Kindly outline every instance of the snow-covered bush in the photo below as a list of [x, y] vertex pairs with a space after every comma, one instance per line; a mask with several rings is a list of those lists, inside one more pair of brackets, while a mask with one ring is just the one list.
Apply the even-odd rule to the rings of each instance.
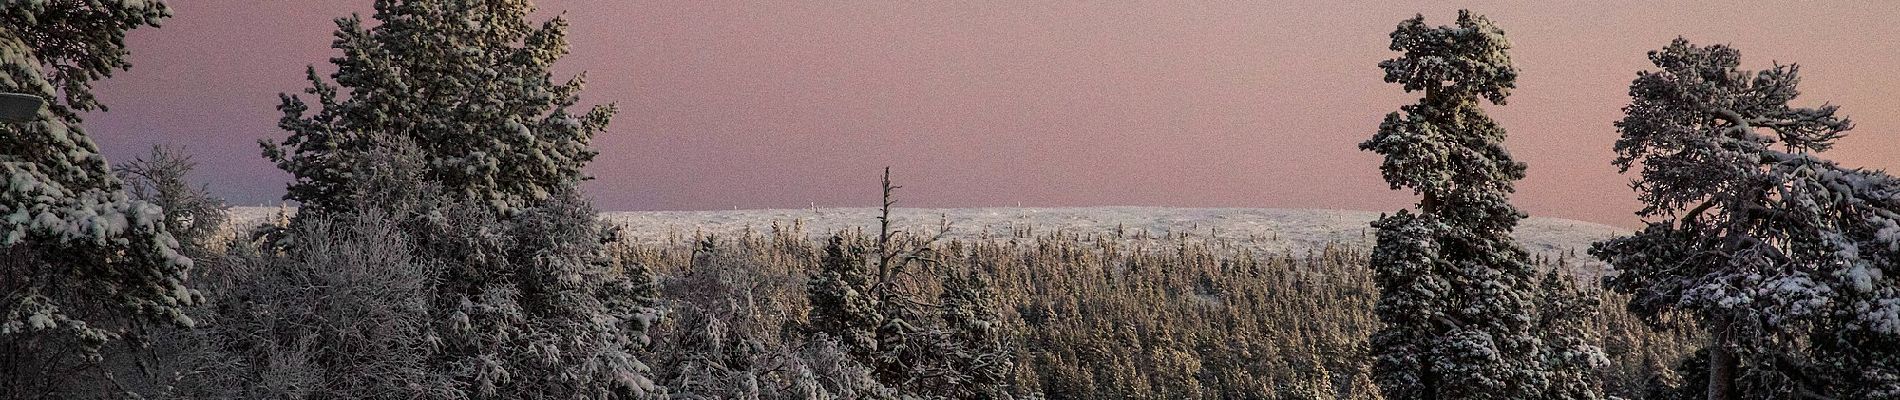
[[658, 282], [667, 317], [654, 328], [654, 342], [643, 357], [652, 361], [656, 380], [668, 396], [691, 398], [786, 398], [831, 399], [894, 398], [897, 392], [875, 381], [869, 369], [828, 336], [808, 337], [794, 333], [798, 316], [785, 311], [806, 309], [805, 297], [797, 280], [779, 279], [783, 266], [757, 263], [758, 247], [703, 237], [682, 269]]
[[200, 332], [227, 360], [195, 375], [181, 377], [175, 392], [180, 397], [259, 398], [466, 398], [466, 391], [434, 368], [440, 342], [434, 328], [443, 315], [430, 308], [441, 263], [415, 256], [414, 246], [395, 214], [373, 209], [357, 214], [338, 214], [303, 221], [288, 232], [282, 248], [240, 244], [227, 267], [209, 275], [218, 280], [207, 289], [217, 312]]

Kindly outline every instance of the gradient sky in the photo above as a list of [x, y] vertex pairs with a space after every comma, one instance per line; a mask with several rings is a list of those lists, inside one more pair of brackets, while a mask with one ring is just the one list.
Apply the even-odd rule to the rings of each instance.
[[[1417, 98], [1381, 81], [1376, 62], [1390, 57], [1388, 34], [1399, 21], [1422, 12], [1433, 25], [1451, 23], [1459, 7], [1488, 15], [1508, 32], [1522, 77], [1509, 105], [1489, 109], [1510, 132], [1509, 148], [1531, 167], [1514, 200], [1528, 213], [1632, 226], [1637, 203], [1609, 162], [1628, 82], [1649, 65], [1644, 54], [1681, 35], [1701, 44], [1726, 43], [1742, 49], [1746, 68], [1800, 62], [1804, 105], [1836, 104], [1859, 125], [1829, 157], [1850, 165], [1894, 169], [1900, 157], [1900, 4], [1884, 1], [1776, 2], [1718, 5], [1701, 2], [1309, 2], [932, 2], [844, 1], [751, 2], [543, 0], [542, 17], [566, 10], [574, 53], [561, 64], [562, 75], [588, 71], [587, 103], [617, 102], [623, 111], [594, 145], [603, 153], [590, 167], [589, 193], [603, 210], [693, 210], [875, 205], [878, 168], [894, 166], [904, 207], [1137, 205], [1199, 207], [1266, 207], [1392, 210], [1412, 204], [1411, 194], [1389, 191], [1378, 175], [1376, 155], [1355, 148], [1375, 131], [1381, 116]], [[201, 179], [235, 204], [276, 203], [288, 178], [260, 158], [256, 140], [286, 135], [275, 127], [278, 92], [300, 92], [303, 67], [328, 62], [333, 17], [370, 12], [371, 0], [178, 0], [164, 28], [136, 30], [129, 41], [135, 67], [98, 86], [111, 111], [88, 116], [88, 129], [110, 158], [130, 159], [152, 144], [180, 144], [199, 159]]]

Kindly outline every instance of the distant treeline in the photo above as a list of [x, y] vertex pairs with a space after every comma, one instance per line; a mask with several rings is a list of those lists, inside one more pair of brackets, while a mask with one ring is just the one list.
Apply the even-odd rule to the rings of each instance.
[[[1019, 362], [1003, 388], [1016, 396], [1058, 398], [1141, 398], [1382, 399], [1370, 378], [1365, 337], [1378, 326], [1369, 308], [1377, 296], [1363, 248], [1334, 247], [1308, 254], [1256, 254], [1216, 241], [1183, 240], [1180, 244], [1136, 249], [1112, 234], [1049, 235], [933, 243], [946, 271], [976, 271], [988, 277], [1010, 353]], [[826, 244], [801, 232], [771, 230], [735, 237], [711, 237], [676, 245], [616, 246], [622, 258], [653, 267], [664, 305], [676, 314], [655, 328], [656, 347], [642, 359], [655, 360], [661, 382], [719, 382], [713, 397], [740, 398], [749, 393], [741, 382], [764, 382], [766, 388], [794, 386], [801, 376], [789, 364], [814, 343], [805, 283], [821, 268]], [[1607, 394], [1639, 399], [1654, 379], [1675, 379], [1669, 369], [1702, 341], [1693, 330], [1652, 331], [1620, 308], [1625, 296], [1591, 290], [1602, 299], [1600, 317], [1591, 322], [1613, 363], [1600, 372]], [[667, 369], [684, 359], [713, 359], [669, 344], [695, 341], [707, 331], [723, 332], [730, 346], [707, 350], [740, 355], [715, 368]], [[1550, 271], [1564, 271], [1566, 260], [1539, 264]], [[875, 239], [846, 233], [846, 239], [866, 246]], [[940, 287], [928, 287], [923, 292], [934, 299]]]

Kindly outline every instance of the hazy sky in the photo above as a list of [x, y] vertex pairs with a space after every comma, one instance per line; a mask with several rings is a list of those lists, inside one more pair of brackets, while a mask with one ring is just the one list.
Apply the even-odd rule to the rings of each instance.
[[[1851, 165], [1894, 169], [1900, 161], [1900, 2], [1768, 2], [1720, 6], [1703, 2], [1310, 2], [948, 2], [830, 1], [756, 2], [540, 1], [544, 17], [564, 10], [572, 24], [573, 54], [561, 65], [562, 74], [588, 71], [587, 103], [617, 102], [623, 111], [594, 145], [603, 153], [590, 167], [589, 193], [604, 210], [680, 210], [874, 205], [879, 167], [894, 166], [903, 205], [924, 207], [1141, 205], [1203, 207], [1269, 207], [1392, 210], [1411, 204], [1411, 193], [1391, 192], [1378, 176], [1376, 155], [1355, 148], [1375, 131], [1381, 116], [1417, 98], [1381, 81], [1376, 62], [1390, 57], [1388, 34], [1399, 21], [1422, 12], [1430, 24], [1450, 24], [1461, 6], [1489, 16], [1506, 30], [1523, 77], [1509, 105], [1489, 109], [1510, 132], [1509, 148], [1531, 167], [1515, 202], [1531, 214], [1633, 225], [1634, 196], [1609, 164], [1616, 120], [1635, 72], [1649, 67], [1644, 54], [1680, 35], [1698, 43], [1728, 43], [1742, 49], [1745, 66], [1758, 69], [1776, 61], [1802, 64], [1804, 104], [1837, 103], [1859, 126], [1829, 157]], [[277, 93], [301, 91], [304, 66], [328, 63], [333, 17], [370, 12], [371, 1], [178, 0], [164, 28], [136, 30], [129, 42], [135, 67], [99, 85], [111, 112], [89, 116], [88, 129], [112, 159], [128, 159], [156, 142], [181, 145], [199, 158], [201, 179], [236, 204], [275, 203], [288, 177], [260, 158], [256, 140], [285, 136], [277, 127]]]

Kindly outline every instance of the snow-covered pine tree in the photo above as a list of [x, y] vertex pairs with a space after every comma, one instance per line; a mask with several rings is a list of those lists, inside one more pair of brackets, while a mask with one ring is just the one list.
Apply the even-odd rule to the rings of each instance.
[[975, 270], [962, 274], [949, 270], [941, 271], [939, 302], [935, 307], [920, 299], [925, 282], [918, 282], [909, 268], [947, 268], [930, 245], [944, 234], [925, 239], [912, 237], [891, 227], [895, 187], [886, 168], [882, 182], [883, 199], [876, 242], [866, 247], [859, 238], [833, 235], [820, 256], [819, 269], [807, 282], [811, 328], [817, 334], [812, 343], [835, 342], [854, 358], [853, 362], [870, 368], [871, 376], [882, 385], [901, 389], [904, 396], [928, 398], [1009, 398], [1015, 363], [1014, 354], [1005, 347], [1003, 329], [985, 279]]
[[954, 398], [977, 399], [1004, 399], [1010, 397], [1009, 386], [1015, 366], [1014, 355], [1005, 344], [1008, 334], [999, 315], [987, 280], [976, 270], [971, 270], [966, 275], [947, 270], [942, 278], [943, 291], [939, 297], [939, 314], [947, 328], [945, 370], [953, 374], [946, 377], [946, 395]]
[[[286, 198], [302, 203], [299, 220], [399, 202], [414, 212], [397, 213], [421, 258], [440, 261], [430, 312], [443, 316], [428, 336], [435, 344], [430, 366], [455, 381], [456, 388], [470, 398], [592, 398], [649, 393], [655, 388], [631, 350], [647, 342], [645, 331], [657, 312], [651, 300], [651, 283], [635, 265], [617, 269], [603, 247], [612, 236], [579, 193], [583, 165], [596, 154], [587, 144], [608, 122], [615, 108], [602, 105], [576, 115], [568, 110], [577, 104], [582, 80], [552, 81], [551, 65], [567, 53], [565, 20], [558, 17], [536, 26], [526, 19], [534, 7], [528, 0], [378, 0], [372, 28], [357, 17], [337, 19], [335, 72], [328, 81], [308, 69], [316, 111], [299, 96], [283, 95], [280, 126], [292, 133], [282, 145], [263, 142], [265, 156], [295, 177]], [[387, 175], [404, 180], [376, 182]]]
[[552, 80], [551, 66], [568, 52], [567, 23], [560, 16], [534, 27], [526, 18], [534, 8], [530, 0], [377, 0], [374, 27], [366, 27], [360, 17], [340, 18], [333, 46], [344, 54], [331, 60], [338, 69], [326, 82], [312, 66], [306, 73], [312, 87], [304, 90], [320, 107], [314, 113], [301, 96], [282, 95], [280, 126], [292, 133], [282, 144], [263, 141], [264, 155], [297, 178], [288, 188], [287, 199], [300, 202], [304, 209], [324, 211], [354, 205], [350, 181], [357, 178], [353, 168], [373, 147], [386, 146], [393, 136], [416, 144], [426, 164], [425, 179], [442, 184], [445, 191], [482, 203], [505, 215], [519, 207], [541, 202], [586, 178], [580, 168], [597, 154], [589, 146], [592, 137], [605, 128], [616, 109], [611, 105], [596, 106], [578, 114], [569, 111], [578, 103], [583, 77], [561, 82]]
[[866, 263], [865, 247], [845, 237], [834, 235], [827, 242], [819, 264], [820, 270], [807, 282], [807, 293], [811, 306], [810, 321], [814, 330], [833, 338], [862, 362], [873, 359], [877, 348], [876, 331], [883, 323], [877, 299], [872, 296], [871, 285], [875, 278]]
[[[928, 315], [919, 309], [920, 302], [907, 293], [892, 288], [897, 282], [880, 279], [867, 259], [874, 251], [843, 236], [833, 236], [827, 244], [820, 262], [820, 270], [807, 281], [807, 288], [813, 332], [823, 334], [814, 340], [834, 340], [860, 364], [869, 367], [875, 380], [894, 388], [903, 388], [906, 395], [943, 395], [965, 389], [967, 394], [984, 389], [972, 383], [976, 379], [962, 380], [970, 374], [986, 372], [951, 369], [959, 351], [964, 351], [952, 332], [929, 324]], [[977, 304], [958, 303], [954, 311], [974, 311], [967, 308]], [[954, 316], [938, 314], [947, 322]], [[956, 380], [957, 385], [944, 384]]]
[[195, 259], [212, 254], [212, 246], [228, 218], [226, 203], [210, 193], [208, 185], [192, 186], [187, 176], [195, 170], [196, 164], [191, 155], [178, 148], [154, 145], [147, 156], [138, 158], [114, 168], [131, 198], [149, 202], [164, 209], [164, 226], [179, 242], [179, 251]]
[[1684, 385], [1710, 399], [1822, 396], [1829, 398], [1893, 398], [1900, 393], [1900, 285], [1892, 279], [1900, 245], [1900, 182], [1883, 172], [1846, 168], [1813, 155], [1830, 148], [1853, 125], [1830, 105], [1808, 108], [1789, 105], [1797, 96], [1798, 66], [1776, 65], [1764, 71], [1740, 71], [1740, 51], [1724, 45], [1698, 46], [1680, 38], [1648, 56], [1659, 70], [1641, 72], [1629, 87], [1632, 100], [1620, 122], [1616, 164], [1623, 172], [1641, 168], [1633, 187], [1644, 206], [1637, 214], [1649, 223], [1640, 233], [1595, 244], [1590, 253], [1614, 266], [1617, 272], [1606, 281], [1607, 287], [1633, 295], [1628, 307], [1654, 324], [1668, 324], [1674, 315], [1687, 314], [1711, 335], [1705, 367], [1684, 374], [1704, 379]]
[[1535, 331], [1537, 284], [1527, 253], [1516, 245], [1509, 233], [1524, 215], [1507, 202], [1514, 181], [1524, 177], [1525, 166], [1511, 158], [1503, 146], [1505, 131], [1486, 116], [1480, 106], [1482, 100], [1503, 105], [1517, 75], [1503, 31], [1483, 17], [1461, 10], [1455, 26], [1428, 27], [1421, 16], [1402, 22], [1392, 34], [1391, 49], [1403, 55], [1380, 63], [1387, 82], [1402, 84], [1407, 92], [1425, 92], [1419, 102], [1387, 115], [1376, 135], [1359, 147], [1386, 156], [1381, 171], [1393, 189], [1410, 189], [1422, 196], [1417, 212], [1403, 210], [1375, 221], [1378, 241], [1370, 260], [1382, 295], [1374, 310], [1384, 326], [1370, 338], [1376, 378], [1388, 399], [1546, 399], [1552, 386], [1596, 388], [1593, 382], [1552, 383], [1543, 336]]
[[1605, 398], [1598, 377], [1599, 370], [1609, 364], [1608, 356], [1598, 344], [1598, 312], [1601, 308], [1600, 291], [1580, 289], [1575, 278], [1567, 272], [1568, 264], [1559, 262], [1554, 269], [1545, 273], [1540, 281], [1537, 330], [1546, 337], [1545, 365], [1550, 376], [1550, 387], [1542, 399], [1557, 400], [1599, 400]]
[[[161, 327], [143, 330], [137, 345], [117, 347], [103, 352], [100, 366], [105, 374], [93, 383], [72, 383], [75, 388], [85, 385], [97, 388], [92, 396], [161, 399], [234, 397], [198, 390], [209, 386], [232, 388], [241, 377], [221, 371], [206, 373], [231, 360], [208, 334], [215, 329], [206, 325], [225, 325], [216, 308], [224, 289], [233, 283], [231, 271], [249, 268], [232, 266], [232, 248], [243, 246], [238, 240], [243, 234], [231, 235], [227, 230], [228, 206], [210, 192], [208, 185], [189, 183], [197, 165], [190, 155], [177, 148], [154, 144], [149, 154], [116, 165], [114, 171], [123, 184], [130, 198], [151, 203], [163, 209], [162, 223], [178, 242], [177, 251], [194, 260], [190, 287], [204, 296], [189, 308], [188, 315], [198, 323], [192, 328]], [[249, 286], [253, 282], [236, 283]]]
[[[452, 266], [463, 270], [448, 273], [451, 277], [461, 273], [481, 274], [485, 279], [450, 282], [438, 305], [456, 322], [447, 330], [453, 350], [447, 354], [479, 366], [459, 377], [475, 385], [477, 398], [591, 399], [642, 396], [655, 390], [647, 366], [633, 355], [636, 347], [648, 344], [647, 331], [660, 314], [654, 302], [650, 278], [637, 265], [617, 265], [605, 248], [618, 234], [598, 221], [595, 209], [572, 188], [562, 188], [550, 193], [550, 199], [514, 210], [515, 217], [502, 220], [500, 238], [469, 231], [460, 239], [474, 239], [480, 251], [502, 256], [504, 268], [473, 271], [495, 265], [478, 263]], [[518, 307], [518, 311], [499, 313], [489, 306]], [[412, 235], [429, 235], [427, 229]], [[501, 362], [483, 366], [489, 359]]]
[[68, 397], [62, 390], [75, 389], [59, 383], [82, 366], [98, 359], [101, 346], [129, 336], [141, 322], [192, 326], [185, 309], [201, 297], [185, 285], [192, 260], [178, 252], [178, 244], [164, 225], [162, 209], [129, 197], [81, 126], [80, 112], [106, 109], [93, 95], [91, 83], [128, 67], [124, 37], [130, 29], [156, 25], [170, 14], [163, 2], [146, 0], [0, 2], [0, 92], [36, 95], [49, 103], [32, 120], [0, 123], [0, 168], [6, 183], [0, 190], [0, 284], [0, 366], [0, 398]]

